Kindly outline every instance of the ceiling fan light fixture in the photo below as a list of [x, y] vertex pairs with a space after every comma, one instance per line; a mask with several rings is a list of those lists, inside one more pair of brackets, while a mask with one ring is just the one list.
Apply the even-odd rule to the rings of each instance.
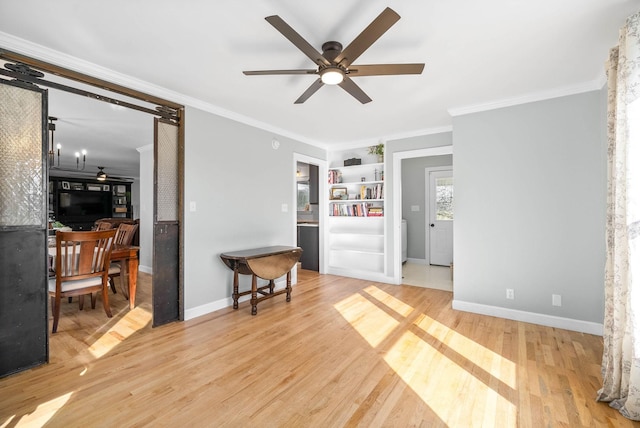
[[100, 181], [105, 181], [107, 177], [107, 174], [103, 171], [104, 167], [98, 167], [99, 171], [100, 170], [97, 174], [96, 178]]
[[344, 72], [337, 67], [328, 67], [320, 71], [321, 80], [324, 84], [331, 85], [336, 85], [341, 83], [344, 79]]

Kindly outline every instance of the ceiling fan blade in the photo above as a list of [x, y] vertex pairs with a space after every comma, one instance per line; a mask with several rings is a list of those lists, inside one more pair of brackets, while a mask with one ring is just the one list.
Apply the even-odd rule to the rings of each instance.
[[243, 71], [243, 74], [248, 75], [286, 75], [313, 74], [317, 74], [317, 69], [294, 69], [292, 70], [269, 70], [247, 71]]
[[400, 15], [388, 7], [376, 18], [335, 58], [335, 62], [347, 67], [352, 63], [367, 49], [394, 24], [400, 19]]
[[282, 34], [315, 63], [319, 65], [330, 65], [330, 62], [301, 36], [281, 18], [276, 15], [265, 17], [266, 20]]
[[338, 85], [341, 87], [347, 92], [354, 97], [363, 104], [365, 104], [372, 101], [361, 88], [357, 85], [349, 78], [345, 77], [343, 81]]
[[387, 75], [417, 74], [421, 74], [425, 65], [424, 63], [416, 63], [414, 64], [383, 64], [351, 66], [348, 71], [349, 77], [362, 76]]
[[317, 79], [294, 103], [295, 104], [299, 104], [303, 103], [321, 87], [324, 85], [324, 84], [321, 79]]

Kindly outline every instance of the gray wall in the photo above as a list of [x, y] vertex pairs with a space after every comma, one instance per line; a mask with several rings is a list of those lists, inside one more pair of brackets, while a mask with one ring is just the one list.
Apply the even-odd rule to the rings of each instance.
[[[231, 297], [232, 273], [219, 258], [219, 253], [271, 245], [296, 245], [295, 226], [296, 207], [292, 205], [295, 187], [294, 152], [326, 160], [324, 150], [187, 106], [185, 114], [185, 206], [184, 233], [184, 271], [185, 311]], [[271, 148], [274, 136], [281, 143], [278, 151]], [[190, 201], [196, 202], [196, 212], [189, 211]], [[288, 212], [282, 212], [282, 204], [288, 205]], [[248, 276], [243, 276], [246, 285]]]
[[135, 219], [139, 218], [140, 202], [140, 186], [141, 186], [139, 177], [131, 183], [131, 194], [132, 214], [132, 218]]
[[[429, 168], [445, 166], [452, 166], [452, 155], [437, 156], [403, 159], [401, 163], [402, 189], [402, 216], [407, 222], [407, 258], [424, 260], [426, 256], [425, 252], [426, 244], [426, 225], [429, 206], [425, 198], [426, 193], [425, 182], [425, 168]], [[411, 211], [411, 206], [418, 206], [420, 211]]]
[[153, 185], [153, 143], [137, 150], [140, 152], [140, 224], [139, 228], [140, 250], [139, 256], [140, 260], [140, 270], [145, 272], [152, 273], [153, 255], [153, 206], [154, 202]]
[[[454, 300], [501, 307], [598, 323], [603, 321], [604, 230], [606, 202], [606, 150], [603, 127], [603, 95], [601, 90], [457, 117], [453, 121], [455, 188], [454, 257], [455, 271]], [[561, 294], [563, 307], [551, 306], [551, 294]], [[515, 289], [515, 300], [507, 300], [504, 293], [507, 288]]]

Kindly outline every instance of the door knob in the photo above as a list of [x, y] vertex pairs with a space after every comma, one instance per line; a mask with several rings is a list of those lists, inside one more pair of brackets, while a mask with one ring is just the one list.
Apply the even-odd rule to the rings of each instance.
[[435, 226], [432, 222], [430, 225], [430, 227], [434, 227]]

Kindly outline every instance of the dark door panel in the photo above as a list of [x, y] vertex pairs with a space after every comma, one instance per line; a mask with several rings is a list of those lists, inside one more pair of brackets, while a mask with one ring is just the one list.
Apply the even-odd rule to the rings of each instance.
[[46, 233], [42, 230], [17, 230], [0, 232], [0, 374], [6, 375], [48, 362], [47, 312], [47, 300], [46, 287], [47, 271], [45, 250], [46, 246]]
[[154, 265], [153, 282], [154, 286], [153, 293], [153, 326], [162, 325], [179, 319], [179, 275], [178, 262], [179, 258], [178, 237], [179, 229], [177, 223], [158, 223], [154, 225], [154, 238], [155, 236], [153, 267]]
[[47, 194], [46, 190], [47, 92], [34, 85], [0, 79], [0, 147], [3, 154], [0, 158], [0, 377], [48, 362], [47, 309]]
[[154, 238], [153, 255], [153, 325], [158, 326], [169, 322], [183, 319], [182, 285], [181, 248], [181, 231], [180, 226], [182, 203], [182, 157], [180, 128], [175, 124], [162, 119], [154, 119], [154, 223], [153, 234]]

